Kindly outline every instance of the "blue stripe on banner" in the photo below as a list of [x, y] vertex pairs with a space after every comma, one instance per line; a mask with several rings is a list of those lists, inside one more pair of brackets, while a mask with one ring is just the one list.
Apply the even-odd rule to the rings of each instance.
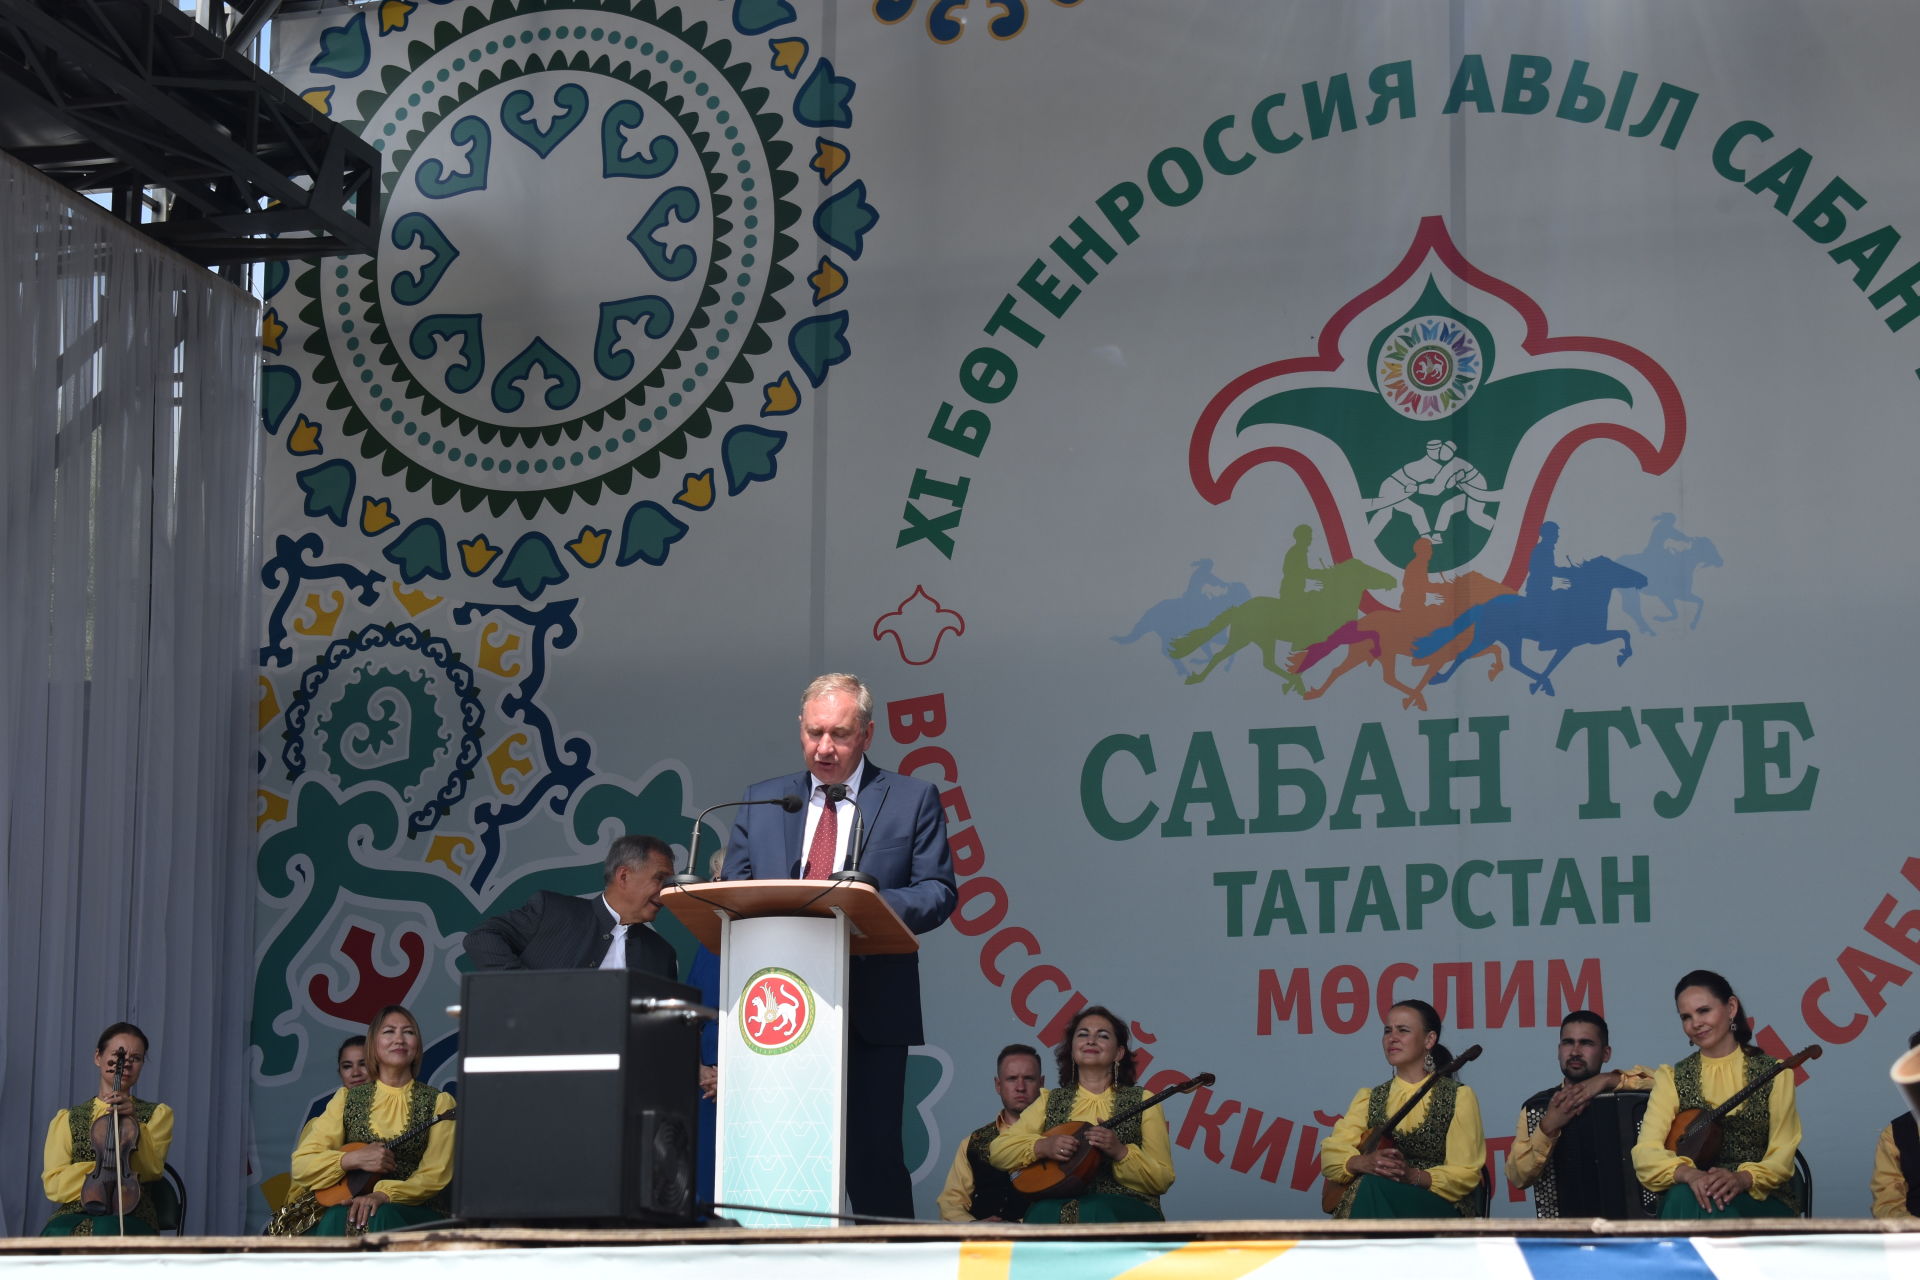
[[1181, 1241], [1135, 1243], [1100, 1241], [1077, 1242], [1059, 1241], [1033, 1241], [1014, 1243], [1007, 1273], [1008, 1280], [1108, 1280], [1181, 1247]]
[[1583, 1241], [1573, 1240], [1517, 1240], [1520, 1249], [1535, 1280], [1713, 1280], [1715, 1274], [1686, 1238]]

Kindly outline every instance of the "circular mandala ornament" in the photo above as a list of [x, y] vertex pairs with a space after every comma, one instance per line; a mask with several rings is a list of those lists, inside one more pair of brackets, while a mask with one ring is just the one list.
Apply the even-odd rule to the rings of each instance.
[[425, 675], [362, 665], [318, 723], [328, 771], [347, 788], [371, 781], [383, 782], [404, 798], [420, 781], [449, 742]]
[[1423, 421], [1446, 417], [1464, 406], [1477, 390], [1485, 370], [1478, 338], [1456, 319], [1423, 315], [1401, 323], [1381, 347], [1373, 371], [1375, 385], [1395, 411], [1412, 420]]
[[372, 624], [330, 644], [300, 678], [283, 717], [281, 759], [290, 782], [312, 767], [324, 769], [344, 790], [370, 784], [385, 786], [408, 808], [409, 836], [432, 829], [465, 794], [481, 755], [484, 711], [473, 670], [456, 656], [449, 643], [412, 624]]
[[795, 279], [783, 262], [796, 255], [795, 147], [731, 44], [644, 0], [621, 6], [520, 1], [468, 12], [460, 33], [409, 45], [406, 59], [353, 99], [362, 134], [383, 151], [384, 219], [375, 259], [332, 258], [300, 276], [315, 326], [305, 345], [318, 384], [362, 455], [436, 503], [533, 516], [628, 490], [712, 432], [714, 415], [757, 410], [755, 357], [784, 346], [782, 293]]

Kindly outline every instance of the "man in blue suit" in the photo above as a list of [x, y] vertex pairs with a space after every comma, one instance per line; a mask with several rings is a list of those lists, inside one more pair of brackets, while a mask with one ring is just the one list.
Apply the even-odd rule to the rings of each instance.
[[[722, 868], [725, 880], [820, 878], [852, 864], [851, 836], [857, 806], [864, 832], [856, 866], [876, 881], [882, 897], [916, 935], [936, 928], [952, 914], [957, 898], [944, 816], [936, 787], [922, 780], [881, 769], [865, 757], [874, 733], [872, 694], [856, 676], [832, 673], [815, 679], [803, 693], [800, 724], [806, 771], [759, 782], [746, 791], [748, 801], [801, 795], [806, 806], [791, 815], [770, 804], [740, 807]], [[850, 975], [846, 1144], [848, 1197], [856, 1214], [913, 1218], [912, 1186], [901, 1143], [908, 1047], [924, 1043], [917, 954], [854, 957]], [[825, 789], [844, 786], [845, 797], [830, 801]]]

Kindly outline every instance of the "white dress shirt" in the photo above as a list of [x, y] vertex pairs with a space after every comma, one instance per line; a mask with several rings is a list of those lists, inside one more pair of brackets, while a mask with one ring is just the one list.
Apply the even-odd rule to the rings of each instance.
[[[836, 805], [837, 828], [835, 857], [830, 872], [847, 869], [849, 846], [856, 807], [859, 780], [864, 772], [864, 755], [855, 765], [853, 772], [846, 782], [847, 797]], [[800, 850], [800, 875], [804, 877], [815, 830], [824, 812], [826, 802], [822, 792], [823, 784], [809, 773], [811, 784]]]

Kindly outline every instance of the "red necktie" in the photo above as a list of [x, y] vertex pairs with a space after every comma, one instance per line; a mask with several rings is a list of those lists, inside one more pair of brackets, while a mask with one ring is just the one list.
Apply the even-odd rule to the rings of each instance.
[[824, 808], [813, 835], [808, 854], [804, 879], [824, 879], [832, 871], [837, 855], [837, 806], [832, 799], [823, 797]]

